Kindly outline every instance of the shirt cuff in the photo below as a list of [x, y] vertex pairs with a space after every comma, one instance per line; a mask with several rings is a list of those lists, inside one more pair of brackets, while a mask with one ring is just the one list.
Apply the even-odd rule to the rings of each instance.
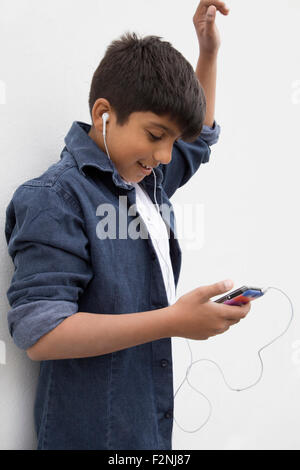
[[220, 133], [221, 131], [221, 127], [214, 121], [212, 128], [206, 125], [203, 125], [202, 131], [200, 135], [201, 138], [210, 146], [218, 142]]
[[20, 348], [26, 350], [36, 342], [44, 335], [52, 330], [62, 322], [66, 318], [78, 312], [78, 306], [76, 302], [60, 301], [49, 301], [41, 300], [39, 301], [27, 303], [11, 309], [8, 313], [8, 324], [10, 333], [16, 345]]

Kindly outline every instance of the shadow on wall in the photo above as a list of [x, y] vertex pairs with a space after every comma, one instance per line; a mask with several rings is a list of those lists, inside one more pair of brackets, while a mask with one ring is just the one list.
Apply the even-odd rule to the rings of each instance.
[[0, 341], [0, 364], [5, 365], [6, 363], [6, 346], [4, 341]]
[[30, 361], [25, 352], [18, 349], [12, 340], [7, 342], [1, 341], [0, 346], [0, 374], [1, 390], [0, 413], [1, 424], [0, 429], [0, 450], [35, 450], [37, 446], [34, 424], [34, 402], [37, 382], [39, 371], [39, 363]]
[[0, 105], [2, 105], [6, 104], [6, 85], [4, 81], [0, 80]]
[[[1, 291], [0, 304], [0, 385], [1, 389], [0, 410], [0, 450], [35, 450], [37, 446], [34, 424], [34, 403], [40, 363], [31, 361], [28, 357], [25, 351], [19, 349], [15, 344], [9, 333], [7, 321], [7, 313], [11, 308], [6, 297], [6, 293], [14, 272], [12, 261], [7, 252], [7, 247], [3, 238], [1, 245], [2, 263]], [[1, 223], [2, 233], [4, 233], [4, 227]]]

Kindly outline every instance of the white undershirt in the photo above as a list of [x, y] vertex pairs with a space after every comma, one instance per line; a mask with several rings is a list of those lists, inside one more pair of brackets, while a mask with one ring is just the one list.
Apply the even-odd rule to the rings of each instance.
[[164, 281], [166, 291], [169, 303], [171, 305], [176, 302], [174, 276], [170, 256], [170, 249], [168, 231], [165, 223], [161, 216], [157, 211], [149, 196], [143, 188], [137, 183], [130, 183], [136, 188], [136, 209], [145, 223], [149, 233], [159, 260]]

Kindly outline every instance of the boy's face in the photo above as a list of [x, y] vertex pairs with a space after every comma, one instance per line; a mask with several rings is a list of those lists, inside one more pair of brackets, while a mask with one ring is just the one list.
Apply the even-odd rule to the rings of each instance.
[[[116, 114], [111, 110], [97, 113], [94, 105], [93, 112], [93, 121], [94, 125], [88, 135], [94, 140], [104, 153], [107, 153], [105, 147], [102, 133], [103, 125], [102, 116], [103, 112], [109, 112], [109, 118], [106, 123], [106, 143], [110, 157], [122, 178], [128, 182], [140, 182], [148, 175], [152, 173], [151, 169], [145, 173], [139, 162], [152, 168], [157, 166], [161, 163], [166, 164], [170, 163], [172, 156], [172, 150], [174, 142], [179, 139], [181, 134], [180, 130], [172, 120], [167, 116], [159, 116], [151, 112], [135, 112], [131, 114], [127, 123], [122, 126], [116, 125]], [[166, 129], [159, 127], [163, 125]]]

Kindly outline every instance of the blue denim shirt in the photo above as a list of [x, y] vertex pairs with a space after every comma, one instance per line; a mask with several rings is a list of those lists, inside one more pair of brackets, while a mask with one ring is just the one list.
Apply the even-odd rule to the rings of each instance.
[[[113, 163], [88, 135], [91, 125], [76, 121], [68, 132], [60, 158], [40, 176], [25, 182], [17, 188], [6, 210], [5, 232], [9, 253], [16, 268], [7, 295], [11, 309], [8, 313], [9, 330], [17, 346], [25, 350], [68, 317], [80, 311], [101, 314], [117, 314], [141, 312], [166, 307], [168, 302], [160, 266], [150, 237], [133, 239], [119, 236], [119, 213], [135, 203], [135, 188], [123, 180]], [[147, 449], [171, 449], [173, 418], [173, 387], [171, 339], [166, 338], [100, 356], [76, 359], [41, 361], [34, 413], [39, 449], [96, 449], [100, 450]], [[156, 168], [157, 202], [172, 207], [170, 199], [177, 189], [185, 184], [195, 173], [202, 163], [208, 162], [212, 146], [218, 139], [220, 128], [215, 122], [213, 128], [204, 126], [201, 136], [192, 143], [178, 142], [174, 144], [171, 163]], [[112, 204], [116, 209], [117, 238], [100, 239], [97, 233], [97, 225], [101, 219], [97, 213], [97, 208], [104, 203]], [[181, 250], [174, 232], [174, 214], [170, 221], [170, 253], [176, 287], [179, 279], [181, 263]], [[153, 202], [154, 177], [152, 173], [141, 182]], [[127, 224], [135, 218], [127, 215]], [[125, 205], [119, 205], [121, 195]]]

